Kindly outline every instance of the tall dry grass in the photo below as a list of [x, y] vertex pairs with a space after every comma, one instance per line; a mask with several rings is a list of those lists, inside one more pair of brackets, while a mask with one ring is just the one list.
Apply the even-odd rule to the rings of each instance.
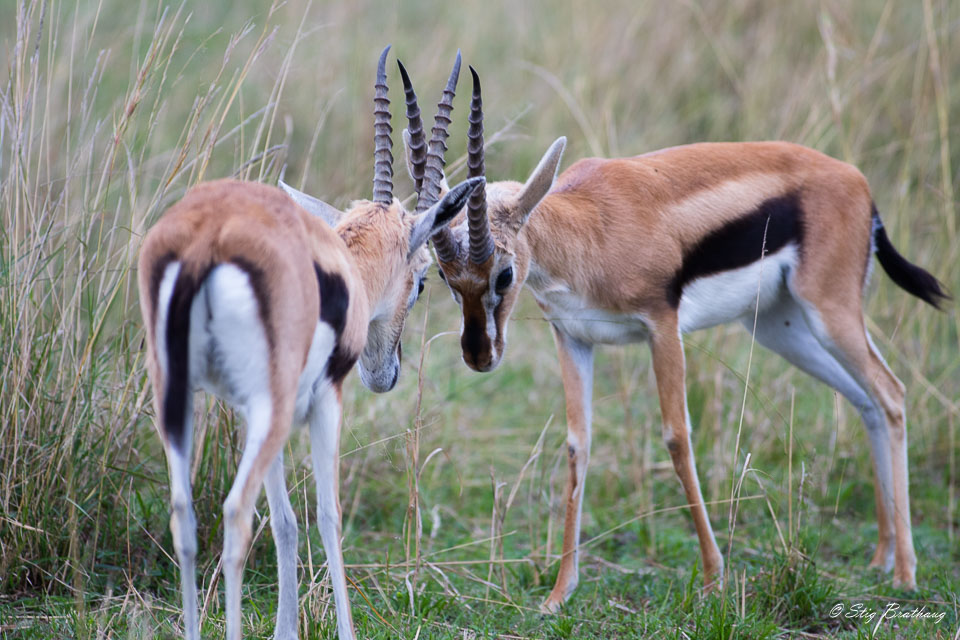
[[[341, 205], [370, 193], [372, 70], [376, 53], [387, 42], [411, 70], [424, 106], [433, 102], [457, 47], [482, 75], [488, 131], [506, 130], [487, 155], [489, 178], [523, 178], [556, 135], [570, 139], [564, 166], [585, 155], [625, 155], [697, 140], [788, 139], [856, 163], [868, 177], [894, 244], [960, 292], [955, 193], [960, 92], [957, 81], [959, 7], [954, 3], [727, 2], [721, 3], [552, 2], [406, 3], [213, 2], [186, 4], [21, 0], [0, 5], [0, 405], [0, 593], [6, 601], [63, 595], [91, 608], [126, 594], [99, 623], [152, 596], [177, 603], [167, 524], [165, 467], [151, 423], [133, 268], [141, 234], [191, 183], [229, 175], [272, 182], [284, 170], [288, 180]], [[416, 610], [415, 597], [431, 591], [512, 602], [549, 579], [558, 546], [557, 506], [562, 488], [563, 401], [550, 335], [530, 299], [515, 312], [506, 362], [494, 375], [478, 376], [461, 366], [456, 338], [457, 315], [442, 286], [434, 286], [408, 325], [408, 355], [429, 344], [422, 359], [408, 357], [398, 390], [375, 397], [351, 381], [346, 394], [342, 495], [348, 559], [364, 582], [357, 604], [384, 595], [373, 608], [385, 618]], [[730, 486], [750, 465], [742, 495], [765, 494], [772, 504], [750, 513], [784, 523], [785, 502], [794, 510], [801, 464], [807, 509], [849, 520], [872, 518], [865, 442], [855, 415], [827, 391], [762, 351], [747, 365], [750, 344], [741, 331], [723, 327], [688, 338], [688, 382], [701, 475], [717, 531], [728, 530]], [[602, 350], [597, 362], [593, 451], [585, 515], [588, 553], [628, 530], [640, 537], [634, 558], [656, 557], [684, 522], [668, 518], [682, 502], [659, 439], [659, 416], [645, 351], [636, 349]], [[896, 288], [877, 270], [868, 306], [871, 332], [909, 389], [911, 458], [917, 505], [944, 505], [915, 513], [917, 524], [953, 534], [956, 523], [956, 467], [960, 353], [956, 310], [936, 315]], [[201, 527], [201, 584], [213, 613], [219, 511], [237, 456], [237, 425], [229, 411], [208, 404], [200, 428], [194, 467]], [[308, 615], [327, 616], [316, 542], [307, 537], [303, 551]], [[300, 524], [309, 522], [307, 449], [293, 442], [290, 456]], [[450, 157], [457, 158], [465, 147], [467, 91], [456, 100]], [[250, 567], [270, 584], [271, 555], [255, 549]], [[403, 116], [393, 75], [395, 125]], [[740, 413], [743, 417], [739, 459], [734, 458]], [[394, 588], [409, 593], [408, 603], [391, 600]], [[483, 585], [479, 596], [465, 593], [469, 584]]]

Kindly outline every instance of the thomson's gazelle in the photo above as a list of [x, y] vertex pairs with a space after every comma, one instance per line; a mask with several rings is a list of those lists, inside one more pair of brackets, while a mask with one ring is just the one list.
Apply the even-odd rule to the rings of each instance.
[[192, 505], [190, 468], [194, 388], [204, 388], [240, 410], [247, 424], [245, 443], [235, 480], [224, 505], [224, 547], [222, 560], [226, 594], [227, 639], [241, 638], [240, 591], [244, 560], [251, 538], [251, 518], [261, 485], [265, 485], [278, 557], [279, 597], [275, 638], [298, 637], [297, 526], [285, 486], [282, 450], [294, 424], [309, 423], [318, 506], [318, 522], [333, 586], [340, 639], [354, 638], [341, 552], [338, 471], [342, 381], [358, 358], [362, 383], [376, 392], [388, 391], [396, 384], [400, 366], [400, 336], [406, 317], [419, 294], [430, 259], [424, 242], [456, 214], [482, 178], [464, 181], [418, 215], [408, 214], [392, 195], [392, 161], [384, 50], [379, 62], [375, 103], [376, 154], [373, 201], [358, 201], [345, 213], [283, 185], [293, 197], [271, 186], [225, 180], [200, 185], [190, 190], [146, 235], [139, 261], [140, 298], [147, 336], [149, 371], [153, 385], [158, 427], [164, 442], [171, 483], [171, 529], [181, 571], [185, 636], [199, 638], [195, 581], [196, 527]]
[[[622, 159], [586, 159], [575, 163], [554, 181], [566, 139], [558, 139], [525, 184], [507, 181], [488, 184], [471, 198], [466, 215], [443, 230], [437, 249], [440, 270], [462, 310], [461, 344], [464, 363], [478, 371], [494, 370], [503, 356], [508, 319], [522, 286], [526, 281], [551, 325], [558, 350], [566, 399], [569, 465], [562, 561], [556, 583], [542, 608], [554, 612], [576, 586], [582, 497], [590, 448], [593, 345], [649, 342], [664, 424], [663, 438], [686, 494], [700, 543], [706, 585], [715, 585], [722, 576], [723, 562], [704, 506], [692, 452], [685, 389], [682, 334], [736, 320], [752, 330], [758, 342], [843, 394], [858, 410], [867, 429], [874, 468], [879, 540], [871, 566], [894, 570], [894, 585], [913, 589], [916, 563], [910, 521], [904, 388], [873, 345], [863, 319], [863, 296], [872, 255], [899, 287], [935, 306], [946, 296], [935, 278], [900, 255], [893, 247], [880, 220], [864, 176], [852, 166], [806, 147], [780, 142], [693, 144]], [[469, 148], [470, 175], [484, 175], [479, 85], [475, 77]]]

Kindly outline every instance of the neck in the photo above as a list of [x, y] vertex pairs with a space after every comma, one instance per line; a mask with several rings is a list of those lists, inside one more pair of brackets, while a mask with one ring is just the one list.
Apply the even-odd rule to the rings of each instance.
[[368, 324], [377, 318], [379, 302], [383, 299], [387, 283], [384, 277], [386, 269], [364, 263], [359, 263], [354, 261], [355, 272], [360, 282], [363, 293], [363, 300], [365, 304], [365, 316]]
[[[578, 210], [569, 206], [562, 206], [563, 194], [554, 194], [546, 197], [540, 202], [518, 235], [518, 242], [525, 244], [529, 255], [528, 284], [535, 292], [558, 280], [567, 282], [571, 281], [572, 269], [579, 265], [587, 265], [591, 263], [591, 253], [596, 250], [590, 227], [586, 227], [567, 212]], [[597, 254], [593, 254], [593, 261]]]

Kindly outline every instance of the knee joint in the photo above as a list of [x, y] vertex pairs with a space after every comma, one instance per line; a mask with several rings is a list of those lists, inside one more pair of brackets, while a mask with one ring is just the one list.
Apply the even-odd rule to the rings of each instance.
[[241, 549], [234, 545], [225, 545], [222, 556], [222, 564], [225, 569], [233, 570], [242, 569], [242, 565], [246, 554], [246, 549]]
[[684, 454], [686, 450], [687, 440], [686, 438], [678, 437], [677, 434], [672, 431], [666, 431], [663, 437], [664, 443], [668, 451], [672, 458], [675, 458]]
[[902, 412], [890, 413], [892, 412], [887, 412], [887, 420], [889, 427], [890, 438], [895, 441], [902, 441], [906, 436], [906, 427], [904, 421]]
[[224, 506], [224, 547], [223, 560], [225, 564], [229, 563], [238, 564], [242, 562], [251, 537], [251, 525], [249, 517], [245, 517], [242, 510], [229, 500]]
[[278, 541], [295, 545], [297, 544], [298, 530], [296, 520], [292, 512], [288, 513], [284, 512], [272, 518], [272, 529], [275, 537]]
[[583, 461], [589, 454], [589, 448], [578, 440], [567, 440], [567, 453], [569, 461]]
[[665, 446], [672, 457], [675, 457], [683, 454], [688, 450], [689, 436], [689, 427], [686, 423], [677, 425], [664, 424], [663, 434], [662, 435]]

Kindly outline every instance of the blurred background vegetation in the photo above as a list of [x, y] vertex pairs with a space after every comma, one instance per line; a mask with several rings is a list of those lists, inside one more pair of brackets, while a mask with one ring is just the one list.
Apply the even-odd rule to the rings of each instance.
[[[388, 42], [411, 73], [427, 116], [459, 47], [484, 80], [488, 179], [523, 179], [554, 137], [568, 136], [564, 167], [581, 157], [629, 155], [693, 141], [781, 139], [799, 142], [857, 164], [867, 176], [892, 239], [900, 250], [960, 292], [955, 187], [960, 166], [960, 4], [946, 1], [638, 2], [634, 0], [447, 3], [209, 1], [201, 3], [11, 0], [0, 3], [0, 572], [0, 633], [5, 637], [167, 637], [177, 633], [180, 603], [167, 514], [167, 478], [145, 379], [134, 261], [143, 232], [193, 183], [226, 175], [274, 183], [278, 176], [340, 206], [371, 194], [373, 77], [377, 54]], [[684, 499], [660, 440], [659, 415], [646, 347], [600, 349], [596, 370], [594, 440], [584, 511], [584, 552], [580, 586], [561, 615], [542, 619], [536, 610], [555, 576], [565, 472], [563, 397], [550, 332], [529, 296], [514, 314], [506, 360], [494, 374], [472, 374], [459, 361], [457, 308], [435, 278], [407, 324], [403, 376], [395, 392], [375, 397], [350, 376], [345, 394], [342, 479], [345, 547], [359, 632], [366, 637], [763, 637], [795, 635], [869, 637], [873, 624], [829, 617], [834, 604], [921, 606], [944, 614], [943, 622], [882, 622], [875, 637], [951, 637], [958, 624], [957, 443], [960, 354], [956, 306], [938, 314], [894, 287], [880, 271], [870, 286], [868, 313], [878, 346], [908, 387], [911, 481], [920, 591], [906, 595], [866, 568], [876, 537], [871, 471], [864, 434], [855, 413], [830, 391], [765, 352], [753, 354], [747, 333], [729, 326], [688, 337], [688, 397], [701, 480], [731, 573], [723, 595], [699, 595], [698, 554]], [[228, 409], [202, 402], [194, 469], [205, 635], [223, 633], [219, 588], [220, 507], [234, 473], [241, 427]], [[301, 539], [301, 637], [333, 637], [335, 627], [318, 535], [313, 526]], [[244, 615], [255, 638], [272, 634], [276, 573], [264, 512], [246, 573]], [[289, 481], [302, 532], [313, 516], [308, 446], [299, 433], [288, 448]], [[462, 168], [469, 89], [465, 79], [456, 99], [448, 163]], [[395, 131], [403, 126], [399, 76], [390, 66]], [[396, 192], [413, 191], [396, 147]], [[743, 477], [735, 514], [730, 516], [731, 481]], [[735, 437], [743, 410], [742, 455], [734, 461]]]

